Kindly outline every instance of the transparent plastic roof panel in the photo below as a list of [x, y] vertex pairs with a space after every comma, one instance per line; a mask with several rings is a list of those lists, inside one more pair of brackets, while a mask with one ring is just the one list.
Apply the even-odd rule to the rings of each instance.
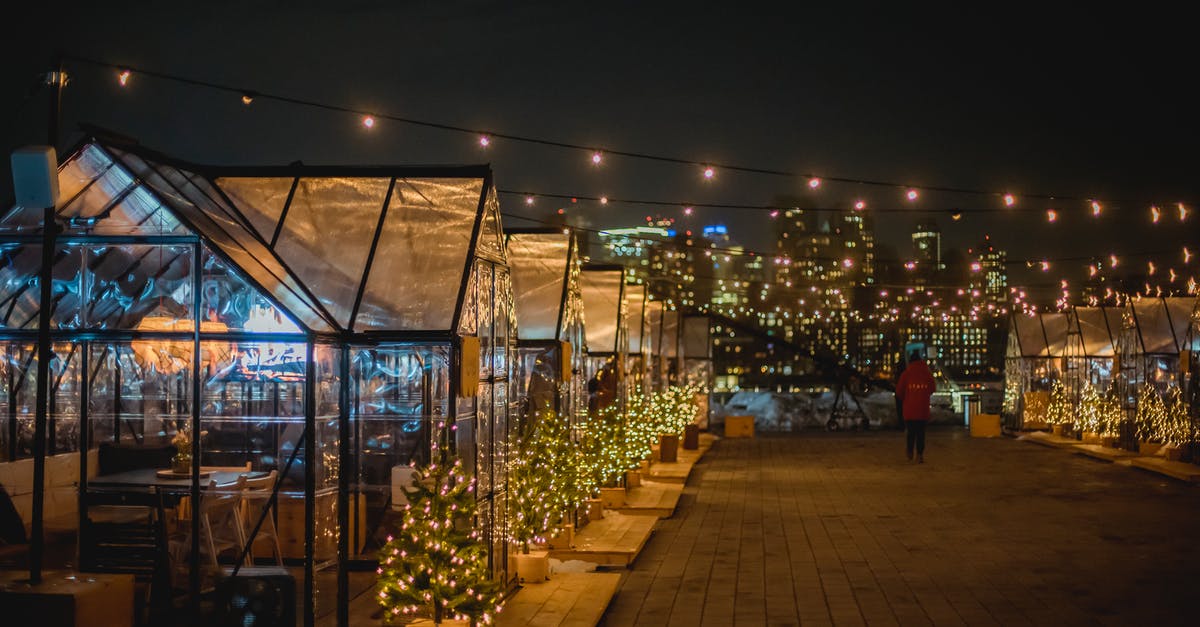
[[570, 236], [561, 232], [548, 233], [508, 233], [508, 255], [512, 278], [514, 299], [519, 305], [516, 309], [519, 340], [557, 340], [567, 293], [564, 288], [571, 251]]
[[581, 291], [584, 309], [586, 336], [589, 352], [594, 353], [617, 353], [621, 322], [624, 280], [624, 270], [618, 267], [614, 269], [585, 269], [581, 274]]
[[[643, 341], [649, 342], [647, 331], [649, 319], [646, 315], [646, 290], [644, 285], [625, 285], [628, 316], [629, 342], [629, 354], [641, 354], [649, 350], [644, 350]], [[648, 349], [648, 343], [645, 348]]]
[[684, 358], [689, 359], [711, 359], [710, 321], [707, 316], [684, 316], [683, 321], [683, 330], [682, 339]]
[[1143, 299], [1132, 303], [1133, 315], [1141, 341], [1141, 347], [1143, 354], [1160, 354], [1173, 355], [1178, 353], [1184, 339], [1195, 302], [1195, 298], [1185, 298]]
[[[1115, 353], [1115, 340], [1121, 328], [1120, 323], [1121, 308], [1111, 307], [1076, 307], [1074, 311], [1082, 340], [1083, 355], [1089, 357], [1112, 357]], [[1115, 327], [1109, 327], [1111, 319], [1110, 312], [1115, 313]]]

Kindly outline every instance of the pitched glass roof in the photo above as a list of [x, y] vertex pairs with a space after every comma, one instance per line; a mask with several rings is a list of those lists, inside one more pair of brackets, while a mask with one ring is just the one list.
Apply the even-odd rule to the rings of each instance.
[[599, 268], [585, 268], [581, 274], [581, 292], [584, 308], [586, 336], [589, 352], [596, 353], [617, 353], [620, 333], [625, 323], [623, 319], [624, 310], [623, 306], [624, 270], [620, 266], [606, 267]]
[[571, 290], [578, 292], [579, 285], [569, 283], [572, 276], [568, 271], [569, 265], [575, 263], [575, 252], [572, 245], [572, 236], [559, 230], [547, 231], [508, 232], [508, 256], [513, 286], [514, 301], [519, 304], [516, 311], [519, 340], [558, 340], [566, 301]]
[[[69, 233], [119, 235], [186, 235], [193, 231], [228, 258], [311, 332], [452, 330], [473, 242], [479, 256], [505, 263], [498, 201], [486, 166], [360, 168], [295, 166], [256, 168], [219, 168], [190, 165], [120, 141], [90, 140], [60, 167], [60, 217], [66, 221]], [[16, 207], [0, 220], [0, 232], [40, 232], [40, 211]]]
[[647, 353], [649, 348], [648, 325], [646, 291], [645, 285], [637, 284], [626, 284], [625, 289], [628, 315], [629, 351], [631, 355], [643, 353], [643, 341], [648, 342], [645, 346]]

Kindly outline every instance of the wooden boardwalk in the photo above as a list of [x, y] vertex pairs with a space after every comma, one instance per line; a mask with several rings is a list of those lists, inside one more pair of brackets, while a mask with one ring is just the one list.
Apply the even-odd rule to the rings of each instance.
[[676, 462], [652, 462], [649, 472], [644, 478], [654, 481], [672, 483], [685, 484], [694, 466], [705, 453], [711, 448], [717, 437], [706, 433], [701, 433], [699, 437], [699, 448], [695, 450], [686, 450], [681, 447], [678, 451]]

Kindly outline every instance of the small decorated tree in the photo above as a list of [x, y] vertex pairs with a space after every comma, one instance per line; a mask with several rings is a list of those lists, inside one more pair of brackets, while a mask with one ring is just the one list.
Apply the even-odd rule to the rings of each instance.
[[1072, 424], [1074, 417], [1074, 407], [1063, 383], [1056, 380], [1052, 385], [1050, 392], [1050, 398], [1047, 410], [1047, 421], [1054, 425], [1063, 425]]
[[427, 610], [436, 625], [446, 618], [469, 619], [472, 624], [489, 623], [500, 607], [501, 586], [492, 579], [487, 560], [486, 545], [472, 525], [477, 505], [474, 479], [465, 476], [461, 461], [435, 449], [433, 462], [427, 467], [417, 469], [411, 489], [407, 491], [409, 503], [405, 508], [400, 531], [381, 548], [378, 576], [378, 600], [386, 612], [386, 620]]
[[524, 555], [530, 552], [530, 544], [544, 541], [545, 537], [556, 533], [564, 511], [577, 505], [573, 491], [574, 480], [572, 447], [565, 420], [550, 408], [543, 408], [525, 425], [520, 434], [509, 442], [509, 488], [512, 510], [510, 525], [510, 540], [520, 546]]
[[1136, 434], [1138, 439], [1145, 442], [1160, 442], [1163, 435], [1163, 430], [1166, 420], [1166, 408], [1162, 398], [1152, 384], [1144, 384], [1139, 388], [1135, 420]]

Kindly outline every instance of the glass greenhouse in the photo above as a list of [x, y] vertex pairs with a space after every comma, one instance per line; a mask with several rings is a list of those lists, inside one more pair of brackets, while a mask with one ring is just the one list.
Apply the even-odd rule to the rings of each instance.
[[[1165, 395], [1169, 388], [1175, 386], [1187, 391], [1188, 368], [1193, 360], [1191, 349], [1196, 349], [1196, 335], [1193, 321], [1196, 316], [1197, 299], [1193, 297], [1170, 297], [1166, 298], [1141, 298], [1132, 302], [1127, 309], [1117, 340], [1117, 366], [1114, 373], [1128, 420], [1132, 422], [1137, 411], [1138, 391], [1143, 386], [1151, 386], [1161, 395]], [[1123, 444], [1134, 447], [1137, 442], [1131, 433], [1123, 433]]]
[[625, 284], [625, 296], [628, 315], [628, 325], [629, 345], [626, 369], [627, 389], [632, 393], [639, 391], [643, 394], [650, 394], [652, 390], [649, 367], [650, 363], [650, 341], [649, 332], [650, 326], [649, 311], [646, 288], [644, 284]]
[[662, 367], [666, 364], [661, 358], [661, 333], [664, 308], [662, 301], [651, 301], [647, 302], [645, 316], [647, 323], [643, 348], [647, 351], [646, 358], [649, 387], [650, 392], [662, 391], [666, 387], [665, 374]]
[[[294, 571], [305, 623], [334, 616], [345, 625], [348, 599], [374, 585], [375, 552], [398, 525], [410, 463], [428, 461], [435, 445], [454, 449], [478, 480], [479, 526], [489, 543], [493, 574], [508, 583], [505, 543], [506, 475], [502, 446], [515, 405], [515, 317], [498, 201], [488, 167], [212, 167], [187, 164], [123, 140], [91, 138], [72, 151], [59, 168], [58, 234], [51, 268], [42, 267], [42, 210], [16, 206], [0, 219], [0, 419], [0, 482], [33, 455], [39, 309], [50, 306], [52, 352], [47, 433], [46, 528], [78, 529], [80, 570], [136, 573], [150, 583], [152, 605], [194, 608], [211, 588], [216, 571], [243, 560], [282, 562]], [[274, 498], [228, 549], [210, 542], [208, 486], [230, 470], [270, 476]], [[164, 540], [161, 550], [137, 553], [113, 544], [138, 532]], [[191, 464], [183, 479], [162, 476], [174, 458]], [[40, 303], [39, 286], [51, 281], [52, 303]], [[609, 348], [620, 351], [621, 333], [610, 329]], [[9, 494], [29, 493], [25, 485], [4, 485]]]
[[1066, 354], [1069, 319], [1066, 313], [1043, 313], [1029, 314], [1013, 313], [1010, 318], [1009, 335], [1005, 358], [1005, 381], [1004, 420], [1010, 429], [1029, 429], [1044, 428], [1046, 424], [1044, 413], [1049, 401], [1049, 392], [1054, 382], [1062, 378], [1063, 358]]
[[581, 273], [581, 294], [586, 317], [585, 322], [586, 342], [588, 349], [586, 368], [589, 412], [617, 403], [623, 405], [626, 395], [624, 370], [629, 344], [627, 303], [625, 297], [625, 273], [622, 265], [585, 265]]
[[587, 401], [584, 376], [587, 351], [584, 334], [584, 317], [580, 286], [580, 263], [575, 234], [560, 229], [511, 230], [507, 233], [509, 262], [511, 268], [514, 300], [521, 305], [516, 308], [518, 333], [517, 342], [517, 398], [522, 399], [522, 416], [528, 416], [542, 406], [569, 414], [575, 423], [586, 419]]

